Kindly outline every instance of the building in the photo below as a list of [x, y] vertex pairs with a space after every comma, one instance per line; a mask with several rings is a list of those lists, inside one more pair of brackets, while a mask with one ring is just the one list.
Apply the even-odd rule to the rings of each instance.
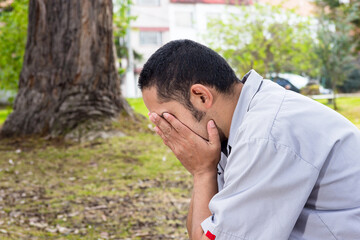
[[123, 88], [123, 92], [126, 97], [140, 97], [141, 93], [137, 88], [137, 79], [143, 65], [150, 56], [160, 47], [171, 40], [182, 39], [190, 39], [195, 41], [204, 43], [204, 36], [206, 33], [208, 21], [212, 18], [231, 12], [235, 13], [240, 10], [235, 5], [248, 5], [252, 4], [252, 0], [136, 0], [131, 10], [131, 15], [137, 16], [137, 19], [131, 23], [131, 47], [138, 52], [142, 54], [143, 58], [142, 61], [135, 62], [135, 69], [134, 67], [135, 76], [127, 75]]
[[125, 97], [141, 97], [141, 93], [137, 87], [137, 79], [143, 65], [152, 54], [160, 47], [171, 40], [182, 39], [190, 39], [201, 43], [205, 43], [204, 38], [207, 32], [207, 25], [210, 19], [218, 18], [226, 14], [233, 13], [237, 14], [240, 11], [237, 5], [250, 5], [257, 3], [280, 5], [287, 9], [293, 9], [300, 15], [307, 16], [313, 14], [315, 10], [315, 6], [311, 0], [135, 0], [131, 10], [131, 15], [137, 16], [137, 19], [131, 23], [131, 47], [143, 56], [142, 61], [135, 61], [134, 71], [131, 70], [127, 75], [122, 88]]

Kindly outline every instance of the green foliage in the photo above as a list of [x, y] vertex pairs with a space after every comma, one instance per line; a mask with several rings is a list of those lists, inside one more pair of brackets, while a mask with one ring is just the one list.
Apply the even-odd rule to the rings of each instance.
[[11, 5], [11, 7], [4, 9], [0, 12], [0, 83], [0, 89], [18, 90], [18, 81], [21, 69], [22, 69], [23, 57], [25, 50], [27, 32], [28, 16], [27, 18], [28, 6], [28, 0], [16, 0]]
[[[319, 25], [317, 33], [318, 37], [318, 41], [315, 48], [315, 51], [319, 58], [321, 65], [321, 77], [327, 80], [328, 83], [325, 85], [330, 85], [334, 92], [340, 87], [342, 86], [349, 76], [356, 68], [356, 59], [354, 56], [355, 49], [358, 41], [352, 34], [356, 28], [352, 23], [354, 16], [350, 11], [348, 6], [342, 4], [336, 5], [328, 1], [318, 1], [318, 5], [322, 6], [319, 16]], [[326, 10], [325, 6], [330, 6], [331, 11]], [[334, 100], [334, 108], [336, 108], [336, 103]]]
[[300, 93], [304, 95], [316, 95], [320, 94], [319, 87], [319, 85], [317, 84], [311, 84], [309, 85], [308, 85], [304, 87], [300, 90]]
[[136, 17], [130, 16], [130, 6], [132, 5], [132, 1], [130, 0], [114, 0], [113, 2], [115, 7], [114, 8], [113, 20], [114, 28], [114, 37], [121, 37], [121, 38], [125, 37], [125, 36], [132, 20], [136, 19]]
[[[0, 89], [17, 90], [18, 88], [18, 80], [22, 67], [27, 35], [28, 15], [28, 6], [29, 0], [16, 0], [11, 5], [11, 6], [5, 9], [0, 9], [0, 85]], [[118, 55], [120, 57], [127, 55], [127, 50], [124, 44], [124, 38], [130, 23], [135, 17], [129, 16], [129, 7], [131, 4], [131, 0], [114, 0], [115, 11], [113, 16], [114, 30], [114, 37]], [[139, 58], [142, 56], [135, 52], [135, 58]], [[124, 69], [119, 69], [120, 74]]]
[[355, 69], [349, 74], [347, 78], [342, 85], [343, 86], [339, 86], [339, 90], [342, 92], [354, 92], [359, 90], [360, 88], [360, 69]]
[[321, 10], [321, 15], [324, 16], [333, 21], [338, 21], [339, 18], [346, 19], [347, 22], [353, 30], [350, 34], [356, 46], [354, 49], [356, 54], [360, 49], [360, 41], [357, 40], [360, 38], [360, 0], [352, 0], [347, 3], [344, 3], [338, 0], [315, 0], [316, 3]]
[[[136, 19], [136, 17], [130, 15], [130, 8], [132, 4], [132, 0], [114, 0], [114, 7], [115, 5], [113, 19], [114, 30], [113, 32], [116, 49], [117, 57], [120, 58], [128, 58], [128, 52], [126, 44], [126, 35], [128, 30], [130, 26], [130, 22]], [[142, 55], [134, 51], [134, 59], [141, 59]], [[126, 70], [120, 67], [119, 72], [120, 75], [124, 73]], [[120, 65], [121, 67], [121, 62]]]
[[339, 0], [318, 0], [315, 2], [322, 4], [323, 4], [330, 7], [330, 9], [333, 9], [339, 7], [341, 4]]
[[328, 79], [331, 79], [332, 86], [335, 87], [343, 82], [346, 78], [350, 70], [352, 70], [352, 65], [354, 61], [354, 57], [351, 55], [354, 45], [352, 44], [352, 40], [349, 36], [349, 32], [351, 31], [350, 25], [344, 19], [340, 18], [336, 21], [327, 20], [323, 16], [320, 20], [320, 26], [318, 30], [318, 43], [316, 46], [315, 51], [319, 57], [320, 61], [322, 65], [322, 75]]
[[312, 50], [314, 39], [311, 30], [311, 19], [301, 17], [290, 11], [281, 8], [277, 6], [267, 6], [255, 4], [254, 6], [241, 6], [241, 15], [230, 14], [224, 19], [213, 19], [208, 25], [209, 34], [206, 37], [210, 46], [225, 57], [240, 76], [253, 68], [262, 74], [274, 72], [291, 72], [301, 74], [305, 73], [311, 76], [317, 76], [317, 70], [312, 67], [316, 60], [316, 56]]
[[113, 33], [117, 50], [117, 54], [120, 58], [124, 56], [127, 56], [127, 51], [125, 43], [125, 38], [127, 31], [128, 27], [130, 26], [130, 22], [133, 18], [130, 15], [130, 7], [132, 3], [132, 1], [130, 0], [114, 0], [114, 6], [113, 22], [114, 28]]

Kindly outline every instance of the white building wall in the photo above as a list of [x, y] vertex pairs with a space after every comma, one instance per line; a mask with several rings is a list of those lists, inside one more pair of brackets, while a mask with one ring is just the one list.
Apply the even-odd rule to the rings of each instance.
[[169, 9], [169, 18], [170, 36], [170, 40], [185, 39], [190, 39], [196, 41], [197, 37], [197, 33], [195, 4], [187, 4], [171, 3]]
[[[211, 4], [197, 3], [193, 4], [185, 3], [170, 3], [170, 0], [137, 0], [132, 8], [132, 16], [138, 16], [136, 20], [131, 23], [131, 43], [134, 50], [143, 55], [143, 60], [136, 62], [137, 73], [135, 76], [135, 84], [128, 84], [130, 88], [137, 86], [138, 73], [141, 69], [143, 65], [154, 52], [163, 45], [170, 41], [180, 39], [190, 39], [205, 44], [205, 40], [207, 32], [207, 25], [210, 18], [219, 17], [226, 15], [230, 12], [236, 14], [241, 12], [237, 6], [221, 4]], [[141, 32], [161, 32], [161, 41], [156, 43], [148, 44], [141, 43]], [[125, 97], [141, 97], [141, 93], [138, 89], [134, 90], [134, 89], [127, 91], [136, 94], [129, 96], [126, 91], [127, 86], [123, 86]], [[141, 1], [159, 1], [160, 4], [155, 6], [141, 5]], [[123, 81], [128, 83], [130, 81]]]
[[[142, 0], [137, 0], [134, 5], [132, 9], [132, 15], [137, 17], [136, 20], [131, 23], [132, 43], [133, 48], [138, 52], [142, 54], [144, 60], [140, 64], [144, 64], [151, 55], [154, 52], [160, 47], [167, 42], [170, 41], [169, 34], [169, 0], [159, 0], [159, 6], [139, 5]], [[152, 43], [145, 44], [140, 42], [140, 36], [141, 32], [161, 32], [161, 42], [157, 44], [150, 44]]]

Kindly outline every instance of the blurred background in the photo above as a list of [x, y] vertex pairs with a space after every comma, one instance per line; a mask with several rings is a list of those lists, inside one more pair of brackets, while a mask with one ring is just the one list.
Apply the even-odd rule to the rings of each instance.
[[[297, 91], [309, 84], [317, 84], [303, 91], [307, 94], [331, 93], [330, 89], [337, 90], [341, 92], [355, 92], [360, 90], [359, 57], [359, 30], [360, 22], [359, 1], [309, 1], [305, 0], [293, 1], [268, 1], [264, 0], [252, 1], [245, 0], [234, 1], [206, 0], [202, 1], [186, 0], [173, 0], [169, 1], [157, 0], [140, 0], [132, 4], [129, 11], [135, 18], [130, 24], [128, 35], [135, 58], [131, 57], [123, 60], [125, 66], [128, 62], [134, 70], [134, 78], [132, 72], [127, 75], [124, 87], [127, 97], [136, 97], [140, 96], [135, 83], [143, 64], [155, 50], [168, 41], [185, 38], [200, 42], [213, 48], [229, 61], [240, 77], [253, 68], [261, 74], [273, 79], [280, 78], [279, 83]], [[290, 73], [305, 77], [303, 84], [299, 85], [301, 80], [294, 76], [279, 77], [279, 73]], [[283, 80], [287, 80], [289, 85], [284, 85]]]
[[209, 46], [225, 58], [240, 78], [252, 69], [285, 88], [310, 97], [339, 112], [360, 128], [360, 0], [112, 0], [93, 1], [87, 0], [61, 1], [29, 0], [0, 0], [0, 239], [186, 239], [185, 220], [191, 189], [191, 178], [181, 165], [153, 132], [137, 83], [143, 65], [155, 50], [172, 40], [190, 39]]

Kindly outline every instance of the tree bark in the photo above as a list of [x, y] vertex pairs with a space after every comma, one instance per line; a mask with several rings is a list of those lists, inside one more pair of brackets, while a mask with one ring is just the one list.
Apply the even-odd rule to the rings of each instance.
[[29, 7], [29, 15], [28, 36], [23, 66], [19, 81], [19, 91], [14, 104], [14, 111], [5, 122], [1, 132], [3, 136], [13, 136], [38, 134], [43, 135], [56, 133], [61, 134], [74, 128], [78, 125], [88, 120], [98, 120], [115, 117], [122, 111], [132, 114], [130, 107], [121, 95], [120, 88], [120, 82], [115, 65], [113, 46], [112, 19], [112, 0], [74, 0], [70, 1], [54, 0], [30, 0]]

